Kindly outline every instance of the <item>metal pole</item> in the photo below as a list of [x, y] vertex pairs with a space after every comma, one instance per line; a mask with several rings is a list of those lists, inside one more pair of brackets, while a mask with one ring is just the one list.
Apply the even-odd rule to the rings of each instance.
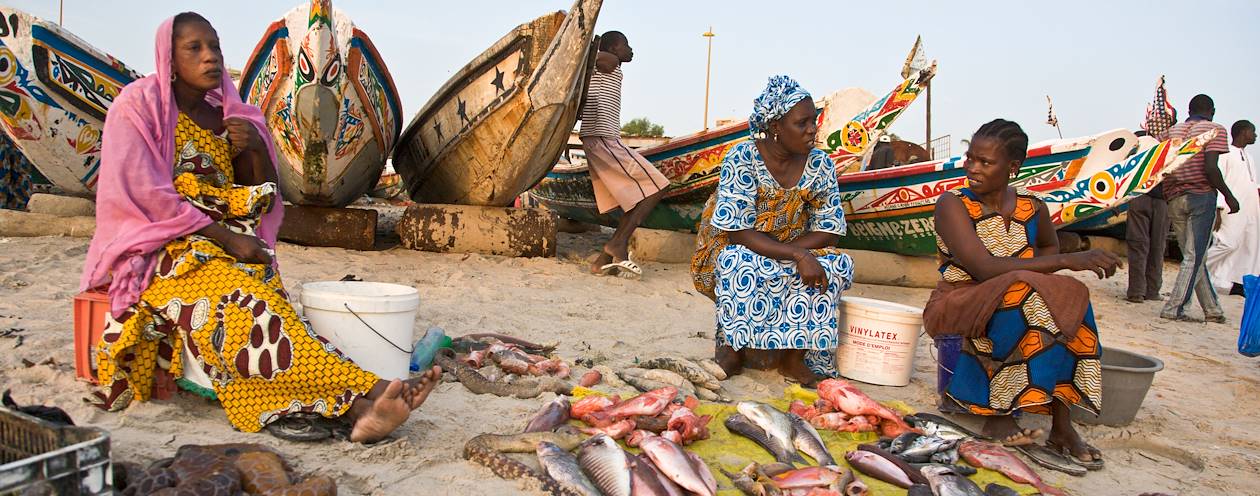
[[930, 80], [926, 85], [926, 146], [929, 156], [929, 160], [934, 160], [935, 149], [932, 144], [931, 121], [931, 94], [932, 96]]
[[60, 0], [59, 5], [59, 23], [58, 21], [59, 26], [64, 26], [64, 0]]
[[709, 30], [702, 35], [708, 39], [708, 53], [706, 65], [705, 101], [704, 106], [704, 119], [703, 130], [709, 130], [708, 111], [709, 103], [712, 47], [712, 42], [715, 35], [712, 31], [712, 27], [710, 26]]

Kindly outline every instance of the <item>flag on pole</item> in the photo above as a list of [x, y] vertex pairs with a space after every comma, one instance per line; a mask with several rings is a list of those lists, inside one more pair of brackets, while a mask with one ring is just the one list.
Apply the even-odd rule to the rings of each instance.
[[1056, 128], [1059, 126], [1059, 122], [1053, 108], [1053, 104], [1049, 95], [1047, 95], [1047, 100], [1049, 108], [1048, 111], [1048, 118], [1046, 122], [1049, 125]]
[[1165, 77], [1161, 75], [1158, 82], [1153, 102], [1148, 104], [1144, 120], [1141, 125], [1142, 129], [1146, 130], [1149, 135], [1160, 140], [1166, 139], [1167, 130], [1177, 121], [1176, 111], [1169, 101], [1165, 86]]
[[901, 75], [903, 79], [909, 78], [913, 74], [918, 73], [929, 67], [921, 40], [921, 36], [917, 36], [914, 44], [906, 59], [901, 71]]

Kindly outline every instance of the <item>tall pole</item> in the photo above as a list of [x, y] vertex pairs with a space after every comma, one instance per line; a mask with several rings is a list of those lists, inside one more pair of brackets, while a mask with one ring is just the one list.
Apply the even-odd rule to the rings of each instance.
[[934, 147], [932, 144], [931, 119], [931, 94], [931, 84], [930, 81], [925, 84], [926, 88], [926, 146], [929, 156], [929, 160], [934, 160]]
[[712, 43], [714, 35], [711, 25], [709, 30], [701, 35], [708, 38], [708, 53], [706, 65], [705, 101], [704, 106], [704, 119], [703, 130], [709, 130], [708, 112], [710, 89], [711, 60], [712, 52]]
[[64, 0], [60, 0], [59, 5], [59, 23], [58, 21], [59, 26], [63, 25], [64, 24], [63, 20], [64, 16]]

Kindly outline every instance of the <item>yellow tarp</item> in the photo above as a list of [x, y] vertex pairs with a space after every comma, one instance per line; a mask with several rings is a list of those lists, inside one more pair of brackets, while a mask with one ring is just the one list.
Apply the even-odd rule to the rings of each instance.
[[[714, 419], [707, 425], [711, 435], [709, 439], [695, 442], [685, 447], [699, 456], [712, 468], [719, 485], [718, 496], [740, 496], [741, 494], [717, 468], [721, 467], [731, 472], [737, 472], [751, 462], [770, 463], [775, 461], [772, 455], [751, 440], [727, 430], [724, 424], [726, 418], [738, 412], [734, 404], [702, 403], [694, 412], [698, 415], [711, 415]], [[875, 433], [845, 433], [823, 430], [819, 430], [820, 435], [839, 465], [848, 466], [844, 459], [845, 452], [856, 450], [859, 444], [874, 443], [879, 439]], [[977, 474], [970, 478], [982, 488], [993, 481], [1012, 488], [1024, 495], [1038, 494], [1032, 486], [1017, 484], [998, 472], [980, 468]], [[763, 401], [785, 412], [792, 401], [799, 399], [810, 405], [819, 398], [815, 392], [803, 389], [795, 384], [786, 389], [783, 398]], [[854, 471], [870, 487], [870, 496], [903, 496], [906, 490]], [[605, 394], [588, 388], [574, 387], [573, 396], [578, 399], [593, 394]], [[904, 402], [892, 401], [883, 403], [888, 407], [907, 413], [914, 413]], [[638, 452], [633, 448], [628, 448], [633, 452]]]

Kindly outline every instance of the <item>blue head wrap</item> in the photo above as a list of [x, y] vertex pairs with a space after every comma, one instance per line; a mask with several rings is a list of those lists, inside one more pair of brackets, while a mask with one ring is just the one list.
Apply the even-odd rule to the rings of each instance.
[[768, 130], [769, 123], [785, 115], [791, 108], [804, 99], [812, 96], [790, 77], [785, 75], [778, 75], [769, 78], [766, 88], [754, 101], [753, 110], [749, 118], [749, 127], [751, 135], [755, 138], [765, 138]]

